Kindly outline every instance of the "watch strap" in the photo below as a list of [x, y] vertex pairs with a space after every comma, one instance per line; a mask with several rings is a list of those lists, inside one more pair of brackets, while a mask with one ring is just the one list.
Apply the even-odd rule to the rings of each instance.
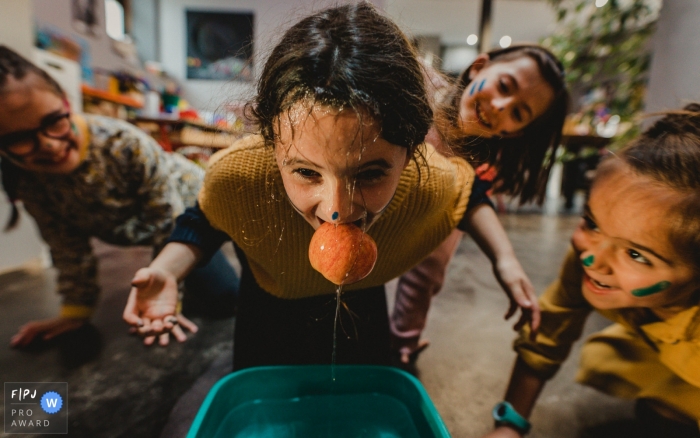
[[530, 422], [516, 411], [514, 407], [508, 401], [501, 401], [494, 406], [492, 414], [497, 426], [507, 426], [514, 429], [523, 435], [527, 434], [530, 430], [531, 426]]

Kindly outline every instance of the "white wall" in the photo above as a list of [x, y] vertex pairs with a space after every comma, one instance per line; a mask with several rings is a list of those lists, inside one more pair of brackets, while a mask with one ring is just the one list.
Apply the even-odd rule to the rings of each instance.
[[[274, 45], [284, 30], [309, 13], [325, 7], [348, 2], [335, 0], [160, 0], [160, 50], [161, 62], [165, 71], [175, 77], [183, 84], [184, 96], [194, 107], [211, 111], [234, 99], [246, 99], [251, 97], [254, 90], [252, 82], [193, 80], [186, 80], [186, 21], [185, 13], [186, 9], [206, 11], [238, 11], [254, 13], [254, 45], [253, 50], [256, 63], [264, 61], [267, 53]], [[377, 6], [382, 7], [384, 0], [372, 1]], [[256, 74], [261, 69], [255, 68]]]
[[[257, 63], [265, 59], [265, 51], [272, 48], [283, 30], [305, 15], [321, 8], [352, 0], [160, 0], [160, 55], [164, 69], [183, 83], [185, 98], [197, 108], [213, 110], [237, 97], [248, 98], [253, 94], [252, 83], [196, 80], [186, 80], [186, 48], [185, 9], [233, 11], [252, 11], [254, 15], [254, 55]], [[463, 44], [470, 33], [478, 33], [481, 0], [374, 0], [374, 4], [383, 9], [408, 33], [414, 35], [440, 35], [442, 42], [449, 44]], [[546, 1], [520, 0], [494, 0], [493, 12], [493, 45], [497, 44], [499, 38], [507, 33], [516, 41], [535, 41], [547, 35], [554, 25], [554, 14], [551, 7]]]
[[[41, 258], [44, 253], [44, 244], [40, 238], [35, 224], [29, 215], [24, 213], [18, 227], [13, 231], [6, 233], [2, 231], [11, 211], [10, 206], [4, 191], [0, 190], [0, 272], [16, 268], [30, 261]], [[31, 0], [0, 0], [0, 44], [8, 46], [22, 55], [31, 59], [34, 45], [34, 31]]]
[[0, 44], [6, 45], [21, 54], [30, 54], [33, 46], [34, 38], [34, 32], [32, 12], [32, 0], [0, 0]]
[[87, 41], [90, 47], [90, 54], [92, 61], [92, 66], [110, 70], [117, 70], [128, 69], [129, 65], [117, 54], [113, 51], [111, 38], [106, 35], [105, 28], [104, 1], [98, 1], [97, 13], [99, 22], [102, 29], [96, 36], [90, 36], [77, 31], [74, 27], [72, 21], [72, 9], [71, 5], [73, 0], [33, 0], [34, 10], [34, 16], [36, 23], [40, 25], [49, 24], [56, 27], [66, 34], [74, 38], [81, 38]]
[[136, 44], [139, 56], [142, 61], [159, 61], [158, 46], [158, 25], [159, 21], [158, 12], [160, 2], [157, 0], [138, 0], [130, 3], [132, 13], [130, 34]]
[[[387, 0], [386, 10], [406, 31], [416, 35], [440, 35], [444, 45], [465, 44], [467, 36], [473, 33], [478, 35], [481, 11], [481, 0]], [[548, 36], [554, 28], [556, 19], [553, 9], [547, 1], [519, 0], [492, 0], [492, 40], [488, 47], [495, 47], [502, 35], [510, 35], [514, 42], [536, 42], [541, 38]]]
[[700, 0], [664, 0], [660, 14], [657, 29], [653, 39], [653, 54], [646, 100], [646, 111], [651, 112], [678, 108], [691, 101], [700, 101]]

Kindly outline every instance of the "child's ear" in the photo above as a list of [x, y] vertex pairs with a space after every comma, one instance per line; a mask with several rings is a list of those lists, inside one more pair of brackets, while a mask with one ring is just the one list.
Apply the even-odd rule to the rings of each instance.
[[469, 69], [469, 81], [473, 80], [476, 75], [487, 65], [490, 59], [488, 54], [483, 53], [478, 55], [472, 63]]

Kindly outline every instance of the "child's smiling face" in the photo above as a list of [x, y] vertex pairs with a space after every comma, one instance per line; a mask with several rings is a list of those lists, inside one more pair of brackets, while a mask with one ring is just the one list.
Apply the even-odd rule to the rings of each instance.
[[646, 177], [635, 174], [623, 162], [617, 162], [594, 182], [583, 220], [572, 237], [572, 242], [580, 257], [585, 273], [582, 286], [583, 294], [589, 303], [599, 309], [611, 309], [631, 307], [649, 307], [661, 316], [688, 306], [693, 293], [700, 285], [690, 264], [678, 255], [670, 240], [674, 211], [683, 195]]
[[278, 142], [275, 146], [275, 154], [287, 195], [296, 210], [316, 229], [324, 222], [343, 223], [355, 222], [359, 226], [369, 227], [389, 204], [397, 188], [401, 173], [410, 160], [407, 149], [390, 143], [381, 137], [378, 124], [368, 116], [360, 117], [351, 109], [339, 110], [316, 104], [311, 107], [306, 103], [298, 103], [280, 116]]
[[487, 55], [480, 55], [470, 69], [470, 82], [464, 90], [459, 103], [459, 127], [463, 134], [488, 138], [503, 136], [518, 136], [526, 126], [545, 113], [554, 100], [554, 91], [543, 77], [535, 60], [528, 56], [524, 56], [508, 61], [489, 62]]
[[[30, 74], [21, 80], [11, 79], [5, 85], [0, 96], [0, 136], [4, 139], [42, 127], [46, 128], [33, 136], [24, 135], [20, 141], [13, 140], [11, 145], [0, 144], [5, 149], [2, 153], [13, 161], [18, 166], [29, 171], [42, 173], [65, 174], [72, 172], [80, 164], [79, 137], [72, 131], [70, 120], [66, 115], [69, 111], [63, 98], [59, 96], [48, 87], [40, 77]], [[65, 134], [58, 136], [49, 136], [45, 135], [46, 130]]]

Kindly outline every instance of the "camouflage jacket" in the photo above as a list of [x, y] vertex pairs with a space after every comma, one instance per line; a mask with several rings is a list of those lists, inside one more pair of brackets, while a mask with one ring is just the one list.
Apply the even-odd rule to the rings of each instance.
[[19, 184], [18, 194], [26, 209], [35, 219], [43, 238], [50, 246], [53, 262], [59, 273], [58, 284], [59, 293], [63, 295], [62, 316], [82, 318], [89, 317], [96, 303], [99, 291], [96, 279], [96, 260], [89, 242], [91, 236], [115, 245], [160, 245], [172, 231], [176, 217], [187, 207], [194, 205], [204, 174], [204, 170], [178, 154], [167, 153], [149, 136], [134, 126], [123, 121], [100, 116], [85, 115], [90, 134], [87, 156], [75, 171], [65, 175], [24, 173]]

